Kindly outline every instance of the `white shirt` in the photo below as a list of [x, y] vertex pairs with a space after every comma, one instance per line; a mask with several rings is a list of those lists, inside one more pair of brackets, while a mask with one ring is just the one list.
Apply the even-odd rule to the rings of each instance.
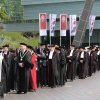
[[52, 59], [54, 51], [55, 50], [51, 51], [50, 50], [49, 59]]
[[73, 51], [75, 50], [71, 50], [70, 53], [69, 57], [70, 56], [74, 55], [73, 54]]
[[88, 53], [90, 57], [90, 53], [92, 52], [88, 52]]
[[84, 58], [84, 52], [81, 52], [81, 54], [80, 58]]
[[0, 81], [1, 83], [1, 79], [2, 67], [2, 63], [3, 57], [1, 52], [0, 54]]
[[5, 55], [7, 55], [7, 52], [4, 52]]
[[98, 50], [97, 55], [100, 55], [100, 51], [99, 52]]

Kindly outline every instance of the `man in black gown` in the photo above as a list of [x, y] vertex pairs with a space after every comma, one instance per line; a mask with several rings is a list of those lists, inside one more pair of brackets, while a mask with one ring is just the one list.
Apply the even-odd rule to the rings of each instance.
[[0, 47], [0, 99], [4, 97], [4, 95], [6, 92], [6, 69], [7, 67], [6, 62], [3, 56], [2, 51], [2, 47]]
[[59, 83], [58, 82], [58, 67], [60, 62], [59, 55], [55, 50], [55, 46], [53, 45], [49, 45], [50, 53], [49, 51], [48, 58], [48, 83], [49, 87], [54, 88], [52, 87], [56, 87]]
[[14, 54], [9, 51], [9, 44], [8, 46], [7, 44], [3, 46], [3, 55], [7, 65], [7, 71], [6, 75], [7, 73], [6, 78], [6, 82], [7, 86], [6, 91], [7, 93], [11, 91], [9, 90], [14, 90], [14, 66], [15, 68], [14, 59]]
[[24, 92], [24, 94], [28, 92], [29, 84], [29, 79], [30, 75], [29, 77], [30, 73], [30, 68], [34, 66], [31, 64], [31, 54], [27, 49], [27, 45], [24, 43], [20, 43], [20, 51], [18, 55], [17, 56], [16, 61], [18, 66], [17, 71], [17, 93], [20, 94], [22, 92]]

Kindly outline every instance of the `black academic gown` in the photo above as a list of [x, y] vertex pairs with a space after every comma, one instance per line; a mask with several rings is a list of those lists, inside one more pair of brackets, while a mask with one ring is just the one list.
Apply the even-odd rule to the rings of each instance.
[[6, 93], [6, 79], [7, 67], [5, 60], [4, 58], [2, 61], [2, 69], [1, 76], [0, 89], [0, 96], [3, 96], [4, 93]]
[[[30, 68], [32, 68], [31, 59], [31, 53], [26, 50], [22, 56], [25, 55], [22, 59], [21, 61], [21, 55], [20, 57], [21, 53], [20, 51], [19, 54], [18, 54], [16, 59], [15, 60], [17, 64], [17, 85], [17, 89], [18, 93], [25, 92], [23, 93], [27, 93], [27, 92], [29, 88], [29, 82], [30, 72]], [[23, 65], [22, 69], [18, 64], [20, 63], [24, 64]]]
[[6, 53], [8, 54], [4, 54], [4, 58], [6, 62], [7, 66], [6, 80], [7, 87], [6, 90], [7, 88], [6, 92], [10, 92], [10, 89], [14, 89], [14, 76], [13, 78], [14, 74], [13, 75], [14, 71], [14, 66], [15, 68], [14, 61], [14, 54], [10, 52]]
[[61, 85], [61, 86], [65, 84], [65, 68], [66, 60], [64, 52], [62, 52], [59, 54], [60, 60], [59, 72], [58, 70], [59, 74], [58, 73], [59, 78], [58, 76], [59, 79], [59, 85]]
[[100, 72], [100, 54], [99, 52], [98, 59], [98, 69]]
[[48, 57], [48, 83], [49, 87], [56, 87], [54, 86], [58, 85], [58, 67], [60, 62], [59, 59], [59, 54], [55, 51], [54, 51], [52, 59], [49, 59], [49, 54]]
[[[89, 54], [86, 52], [84, 52], [84, 58], [79, 57], [81, 56], [81, 51], [78, 58], [78, 62], [79, 76], [80, 79], [85, 79], [88, 73], [88, 68], [89, 58]], [[80, 60], [83, 60], [83, 63], [80, 62]]]
[[91, 51], [89, 58], [89, 76], [91, 76], [94, 71], [95, 74], [97, 67], [97, 62], [98, 58], [97, 53], [96, 51]]
[[46, 55], [46, 50], [44, 49], [41, 54], [40, 49], [38, 49], [37, 48], [36, 53], [40, 55], [41, 56], [37, 56], [37, 64], [38, 68], [37, 73], [37, 83], [38, 87], [40, 82], [41, 87], [45, 86], [46, 84], [46, 57], [45, 53]]
[[[75, 79], [76, 67], [76, 54], [74, 49], [72, 56], [69, 58], [67, 58], [68, 63], [67, 70], [67, 75], [68, 79], [71, 79], [73, 81]], [[67, 55], [70, 55], [71, 50], [70, 50]], [[71, 60], [71, 62], [68, 61]]]

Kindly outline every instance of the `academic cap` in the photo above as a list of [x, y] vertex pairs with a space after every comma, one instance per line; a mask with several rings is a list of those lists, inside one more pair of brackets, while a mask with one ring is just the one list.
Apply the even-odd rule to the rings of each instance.
[[47, 47], [56, 47], [54, 46], [56, 45], [52, 44]]
[[85, 49], [85, 47], [83, 46], [79, 46], [79, 49]]
[[26, 46], [28, 45], [24, 43], [20, 43], [20, 45], [22, 45]]
[[40, 43], [40, 46], [46, 45], [44, 43]]
[[28, 45], [27, 48], [32, 49], [33, 49], [33, 47]]
[[3, 47], [9, 47], [9, 44], [5, 44], [5, 45], [1, 47], [5, 48]]
[[55, 49], [60, 51], [61, 49], [62, 48], [56, 47]]

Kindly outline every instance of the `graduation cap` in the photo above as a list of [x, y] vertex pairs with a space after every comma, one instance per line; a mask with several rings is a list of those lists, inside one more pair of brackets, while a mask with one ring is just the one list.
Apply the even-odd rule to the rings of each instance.
[[28, 45], [27, 48], [32, 49], [33, 49], [33, 47]]
[[20, 43], [20, 45], [22, 45], [26, 46], [28, 45], [24, 43]]
[[55, 49], [60, 51], [61, 49], [62, 48], [56, 47]]
[[47, 47], [56, 47], [54, 46], [56, 45], [52, 44]]
[[79, 46], [79, 49], [85, 49], [85, 47], [83, 46]]
[[44, 43], [40, 43], [40, 46], [46, 45]]
[[9, 44], [5, 44], [5, 45], [1, 47], [4, 47], [2, 48], [9, 47]]

